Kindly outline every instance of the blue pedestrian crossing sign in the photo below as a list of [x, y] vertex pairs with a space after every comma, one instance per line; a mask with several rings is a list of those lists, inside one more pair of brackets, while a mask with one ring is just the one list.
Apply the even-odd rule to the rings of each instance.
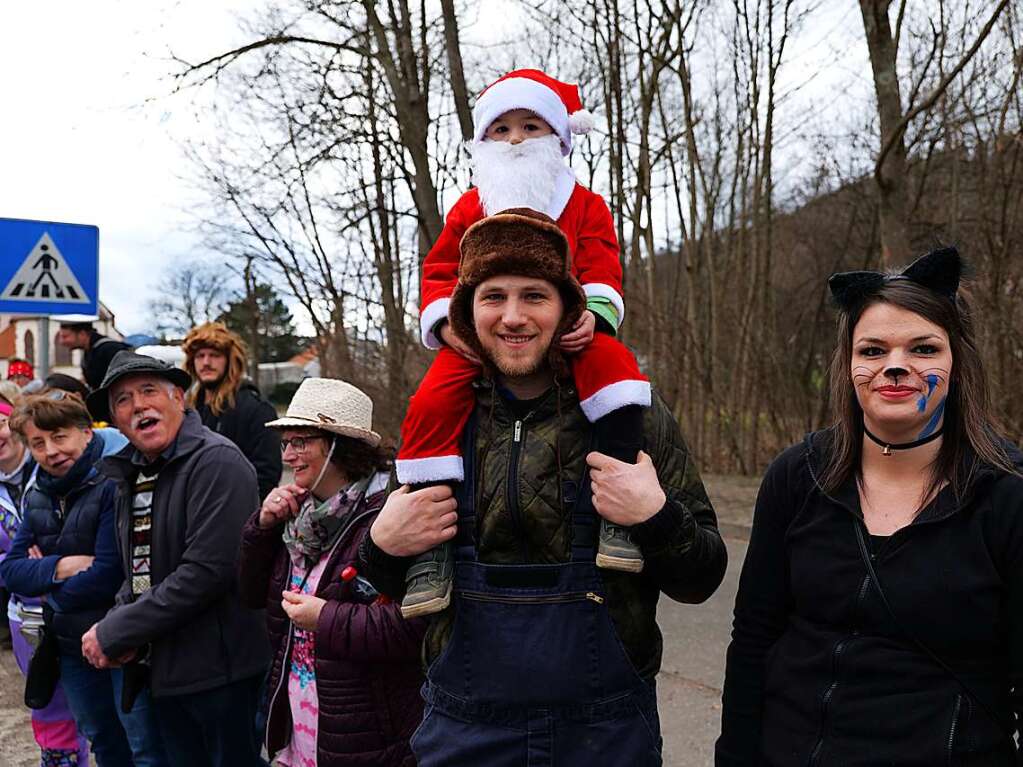
[[14, 219], [0, 218], [0, 313], [21, 314], [98, 314], [98, 254], [99, 232], [97, 226]]

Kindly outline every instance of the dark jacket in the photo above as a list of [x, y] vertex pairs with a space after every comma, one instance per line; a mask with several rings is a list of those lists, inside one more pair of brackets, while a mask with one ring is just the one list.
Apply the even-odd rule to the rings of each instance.
[[[188, 410], [174, 444], [164, 453], [153, 496], [151, 552], [151, 589], [133, 600], [129, 578], [118, 594], [117, 605], [98, 626], [98, 640], [106, 656], [116, 657], [151, 644], [151, 685], [154, 696], [188, 694], [218, 687], [265, 672], [269, 657], [262, 612], [244, 607], [238, 599], [236, 583], [237, 558], [242, 526], [258, 505], [255, 472], [234, 444], [203, 427], [196, 412]], [[101, 462], [101, 470], [118, 482], [117, 516], [118, 538], [124, 572], [131, 573], [131, 489], [144, 458], [130, 445]]]
[[278, 417], [273, 406], [262, 397], [257, 387], [250, 381], [245, 380], [236, 392], [234, 407], [225, 410], [218, 416], [214, 415], [205, 402], [205, 390], [200, 387], [195, 408], [204, 426], [232, 441], [256, 469], [260, 502], [279, 484], [282, 473], [282, 466], [279, 435], [275, 430], [266, 428], [264, 424]]
[[[92, 466], [101, 453], [101, 440], [94, 435], [93, 442], [79, 460], [82, 477], [74, 481], [61, 496], [49, 494], [40, 487], [49, 476], [40, 470], [36, 482], [27, 490], [23, 508], [24, 516], [9, 553], [0, 565], [0, 573], [10, 591], [25, 596], [47, 596], [44, 617], [56, 635], [62, 652], [78, 656], [81, 651], [81, 636], [94, 624], [102, 619], [114, 602], [115, 595], [123, 579], [115, 532], [115, 485]], [[55, 569], [60, 558], [71, 555], [90, 555], [96, 558], [89, 568], [64, 581], [55, 581]], [[28, 548], [37, 545], [44, 555], [41, 559], [28, 558]]]
[[[563, 488], [577, 488], [586, 469], [585, 457], [593, 442], [593, 428], [581, 411], [575, 390], [567, 385], [551, 390], [517, 418], [515, 408], [502, 396], [479, 389], [475, 417], [477, 474], [482, 485], [477, 522], [477, 544], [481, 561], [500, 564], [567, 562], [571, 547], [570, 503], [559, 504], [557, 451], [561, 453], [560, 476]], [[643, 551], [646, 564], [640, 575], [601, 569], [609, 610], [619, 637], [639, 674], [652, 678], [661, 667], [662, 639], [656, 620], [657, 601], [662, 592], [677, 601], [696, 604], [707, 599], [721, 582], [727, 563], [726, 549], [716, 527], [716, 518], [680, 430], [663, 400], [656, 396], [644, 419], [645, 451], [650, 455], [668, 499], [664, 507], [648, 521], [631, 529]], [[403, 591], [407, 561], [387, 556], [367, 539], [360, 552], [363, 568], [381, 591], [399, 597]], [[448, 637], [453, 615], [450, 609], [434, 618], [426, 639], [425, 656], [428, 663], [436, 657]], [[520, 442], [515, 444], [516, 423], [520, 430]]]
[[[424, 620], [404, 621], [397, 604], [365, 604], [355, 599], [350, 584], [341, 580], [341, 572], [356, 561], [358, 545], [387, 497], [382, 489], [365, 500], [329, 555], [315, 594], [328, 601], [321, 613], [315, 637], [315, 668], [319, 707], [317, 763], [323, 767], [334, 765], [415, 765], [408, 741], [422, 718], [420, 650], [426, 626]], [[267, 694], [270, 700], [265, 741], [271, 757], [288, 743], [293, 729], [287, 692], [289, 652], [293, 626], [281, 606], [281, 592], [288, 587], [292, 563], [282, 540], [283, 525], [265, 531], [258, 526], [258, 511], [249, 520], [243, 532], [239, 572], [240, 592], [243, 601], [251, 608], [265, 607], [273, 654]]]
[[128, 344], [107, 337], [93, 330], [90, 335], [89, 348], [84, 351], [81, 366], [84, 378], [90, 389], [94, 391], [99, 388], [110, 364], [114, 356], [120, 351], [133, 348]]
[[[716, 749], [717, 767], [859, 766], [930, 767], [937, 765], [1013, 765], [1007, 733], [1013, 729], [1012, 718], [1023, 706], [1023, 478], [984, 468], [961, 500], [947, 487], [908, 525], [889, 538], [870, 541], [863, 524], [855, 480], [828, 496], [815, 483], [828, 448], [826, 431], [782, 453], [767, 471], [758, 497], [748, 552], [739, 583], [732, 643], [728, 651], [721, 736]], [[858, 542], [858, 528], [892, 611], [887, 609], [871, 579]], [[923, 642], [967, 685], [969, 692], [909, 637]]]

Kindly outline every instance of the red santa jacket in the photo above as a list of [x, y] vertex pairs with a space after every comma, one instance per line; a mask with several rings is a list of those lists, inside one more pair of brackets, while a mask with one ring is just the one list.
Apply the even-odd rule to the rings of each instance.
[[[619, 258], [619, 246], [610, 212], [603, 198], [575, 181], [572, 175], [571, 187], [562, 185], [561, 203], [557, 190], [551, 209], [546, 212], [554, 218], [566, 236], [572, 253], [572, 268], [588, 297], [608, 299], [617, 310], [619, 325], [624, 315], [624, 304], [622, 296], [622, 270]], [[439, 349], [442, 345], [432, 332], [439, 321], [447, 316], [449, 300], [457, 281], [457, 274], [460, 256], [459, 244], [467, 228], [485, 216], [476, 188], [462, 195], [448, 213], [442, 233], [424, 260], [421, 284], [421, 334], [423, 342], [428, 348]]]

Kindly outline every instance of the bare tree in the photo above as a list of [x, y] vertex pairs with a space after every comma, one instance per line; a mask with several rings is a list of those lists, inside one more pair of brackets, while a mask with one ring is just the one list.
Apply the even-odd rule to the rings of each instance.
[[200, 324], [214, 320], [220, 313], [230, 294], [230, 274], [226, 280], [223, 271], [209, 262], [196, 259], [176, 263], [166, 268], [156, 294], [148, 302], [148, 309], [154, 319], [157, 332], [174, 337], [181, 337], [190, 329]]

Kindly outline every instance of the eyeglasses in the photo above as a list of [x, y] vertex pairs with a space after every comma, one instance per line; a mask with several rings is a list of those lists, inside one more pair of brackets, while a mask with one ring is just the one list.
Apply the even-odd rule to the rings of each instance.
[[324, 439], [324, 437], [317, 435], [311, 435], [303, 437], [295, 437], [288, 439], [282, 439], [280, 445], [282, 454], [286, 451], [289, 445], [298, 453], [303, 453], [307, 450], [309, 441], [319, 439]]

